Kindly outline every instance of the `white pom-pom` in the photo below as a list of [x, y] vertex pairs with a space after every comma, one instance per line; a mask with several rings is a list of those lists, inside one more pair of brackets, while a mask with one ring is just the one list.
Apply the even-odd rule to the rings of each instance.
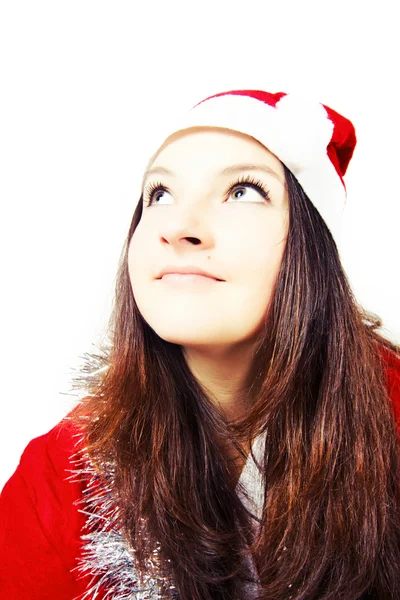
[[332, 137], [334, 126], [322, 104], [298, 94], [291, 93], [283, 97], [276, 105], [276, 113], [272, 125], [274, 129], [274, 151], [293, 173], [298, 173], [311, 165], [320, 161], [321, 157], [326, 155], [326, 149]]

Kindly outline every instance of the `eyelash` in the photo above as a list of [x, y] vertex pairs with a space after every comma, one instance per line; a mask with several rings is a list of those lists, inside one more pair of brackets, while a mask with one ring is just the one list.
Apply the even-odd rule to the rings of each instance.
[[[240, 186], [245, 187], [249, 187], [257, 190], [266, 201], [269, 202], [271, 201], [269, 191], [261, 181], [250, 176], [246, 175], [247, 176], [242, 176], [237, 180], [229, 184], [229, 187], [225, 199], [230, 195], [235, 187]], [[148, 199], [145, 205], [147, 206], [151, 206], [153, 199], [154, 194], [158, 191], [169, 191], [161, 182], [157, 182], [148, 185], [145, 189], [145, 195]]]

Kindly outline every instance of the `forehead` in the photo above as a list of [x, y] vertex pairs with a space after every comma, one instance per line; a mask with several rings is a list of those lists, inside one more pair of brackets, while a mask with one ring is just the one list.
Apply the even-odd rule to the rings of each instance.
[[246, 134], [224, 128], [204, 127], [192, 127], [175, 133], [166, 139], [151, 160], [144, 175], [144, 181], [149, 174], [155, 170], [160, 173], [169, 171], [178, 176], [182, 176], [201, 171], [208, 175], [217, 175], [232, 174], [231, 166], [240, 164], [264, 166], [277, 176], [284, 185], [284, 171], [281, 161], [271, 152], [257, 140]]

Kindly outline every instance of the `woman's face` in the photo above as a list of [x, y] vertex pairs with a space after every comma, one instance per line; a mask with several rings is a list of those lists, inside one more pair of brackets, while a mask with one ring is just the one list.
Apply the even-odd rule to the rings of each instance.
[[[161, 169], [144, 177], [143, 214], [130, 242], [128, 260], [129, 272], [133, 294], [142, 316], [153, 330], [164, 340], [187, 347], [194, 346], [220, 349], [256, 340], [262, 328], [284, 252], [288, 227], [288, 200], [282, 164], [272, 153], [251, 137], [228, 129], [193, 127], [168, 137], [157, 153], [149, 170]], [[165, 276], [159, 279], [163, 267], [196, 266], [223, 281], [202, 277], [193, 279], [188, 276]], [[261, 191], [242, 183], [230, 186], [245, 177], [255, 180], [267, 191], [269, 199], [264, 198]], [[242, 168], [236, 172], [222, 172], [239, 164], [258, 165], [267, 170]], [[148, 189], [154, 184], [161, 184], [166, 188], [154, 191], [150, 206]], [[168, 169], [171, 173], [165, 174], [162, 169]]]

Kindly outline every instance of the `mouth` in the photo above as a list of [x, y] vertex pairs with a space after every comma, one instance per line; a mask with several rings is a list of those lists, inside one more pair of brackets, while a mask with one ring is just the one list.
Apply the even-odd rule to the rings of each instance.
[[169, 284], [186, 285], [191, 284], [204, 285], [208, 285], [219, 282], [224, 281], [209, 276], [193, 273], [167, 273], [162, 276], [157, 280]]
[[187, 273], [173, 272], [169, 272], [171, 273], [166, 273], [156, 279], [160, 280], [166, 277], [168, 277], [172, 275], [174, 276], [191, 277], [201, 277], [214, 280], [217, 281], [224, 281], [222, 280], [214, 277], [210, 275], [207, 275], [199, 273]]
[[200, 278], [203, 280], [216, 281], [220, 282], [225, 280], [218, 277], [214, 272], [210, 272], [196, 265], [185, 265], [169, 264], [159, 271], [157, 279], [160, 280], [169, 280], [172, 276], [176, 279], [183, 281], [196, 281]]

